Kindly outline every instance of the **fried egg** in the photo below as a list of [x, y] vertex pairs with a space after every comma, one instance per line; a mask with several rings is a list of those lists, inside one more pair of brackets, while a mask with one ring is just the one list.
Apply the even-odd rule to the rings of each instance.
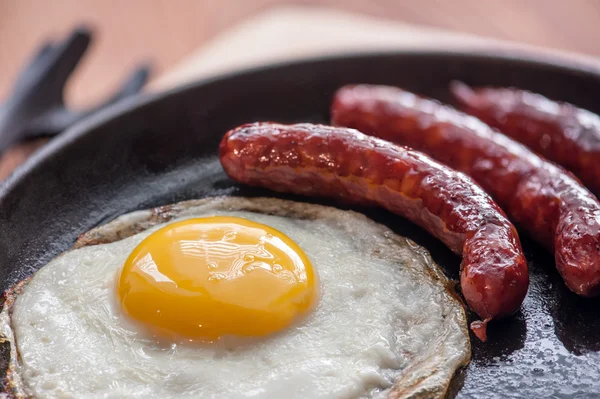
[[97, 398], [137, 397], [268, 398], [353, 398], [444, 397], [454, 373], [471, 358], [464, 310], [447, 280], [423, 249], [358, 213], [322, 206], [274, 199], [229, 197], [197, 200], [125, 215], [82, 236], [74, 249], [59, 256], [9, 293], [0, 319], [3, 335], [11, 344], [9, 386], [16, 395], [50, 398], [74, 397]]

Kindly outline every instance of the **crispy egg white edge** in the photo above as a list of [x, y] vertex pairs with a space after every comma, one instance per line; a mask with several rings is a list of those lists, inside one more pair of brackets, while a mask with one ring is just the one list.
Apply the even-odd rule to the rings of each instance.
[[[463, 304], [454, 290], [454, 285], [444, 274], [432, 259], [428, 251], [407, 238], [397, 235], [387, 228], [358, 213], [320, 205], [270, 198], [218, 197], [210, 197], [197, 200], [190, 200], [155, 208], [125, 214], [106, 224], [90, 230], [79, 237], [72, 249], [118, 241], [180, 216], [185, 216], [186, 210], [211, 204], [215, 209], [234, 211], [250, 211], [284, 217], [295, 217], [301, 219], [329, 218], [349, 214], [370, 224], [383, 235], [413, 252], [426, 267], [426, 274], [436, 283], [445, 289], [444, 307], [449, 309], [445, 323], [449, 328], [462, 335], [464, 346], [462, 353], [449, 358], [443, 356], [443, 346], [430, 347], [397, 377], [392, 387], [387, 393], [390, 399], [410, 397], [419, 398], [444, 397], [456, 372], [469, 363], [471, 355], [468, 328]], [[32, 277], [28, 277], [5, 292], [5, 300], [0, 317], [0, 343], [8, 343], [10, 347], [10, 357], [6, 371], [5, 390], [4, 394], [11, 398], [29, 398], [30, 396], [19, 373], [19, 356], [11, 322], [12, 308], [17, 297]], [[436, 363], [439, 367], [430, 367]]]

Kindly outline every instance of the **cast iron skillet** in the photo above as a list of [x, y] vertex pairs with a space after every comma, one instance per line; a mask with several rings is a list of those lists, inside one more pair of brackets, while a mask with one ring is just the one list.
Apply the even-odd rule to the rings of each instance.
[[[445, 101], [450, 100], [447, 88], [449, 80], [459, 79], [471, 84], [512, 85], [542, 93], [552, 98], [568, 101], [600, 113], [600, 72], [517, 57], [434, 52], [405, 52], [391, 54], [361, 55], [314, 60], [254, 70], [194, 84], [157, 96], [121, 103], [73, 128], [44, 148], [0, 188], [0, 289], [4, 290], [16, 281], [28, 275], [71, 246], [78, 235], [125, 212], [211, 195], [277, 195], [271, 192], [238, 186], [225, 176], [216, 157], [219, 140], [227, 130], [242, 123], [263, 120], [286, 122], [327, 122], [329, 104], [335, 89], [346, 83], [376, 83], [397, 85]], [[461, 397], [593, 397], [600, 392], [600, 301], [579, 298], [567, 290], [554, 268], [553, 257], [522, 234], [524, 248], [530, 262], [531, 286], [521, 311], [512, 318], [489, 325], [489, 342], [484, 344], [472, 337], [473, 358], [469, 367], [459, 374], [455, 384]], [[358, 209], [426, 247], [450, 277], [457, 278], [459, 260], [439, 242], [406, 220], [380, 210]]]

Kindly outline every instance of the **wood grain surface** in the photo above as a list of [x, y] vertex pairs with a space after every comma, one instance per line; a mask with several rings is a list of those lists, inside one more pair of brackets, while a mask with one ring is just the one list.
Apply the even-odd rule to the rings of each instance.
[[[79, 22], [89, 24], [96, 29], [95, 41], [67, 87], [67, 101], [75, 106], [85, 106], [109, 93], [128, 71], [141, 61], [152, 60], [155, 77], [168, 70], [192, 51], [243, 19], [274, 6], [284, 4], [315, 5], [368, 14], [388, 19], [486, 36], [600, 56], [600, 0], [446, 0], [316, 0], [294, 1], [262, 0], [123, 0], [0, 0], [0, 99], [6, 97], [18, 72], [41, 42], [50, 38], [60, 38]], [[14, 153], [5, 154], [0, 160], [0, 180], [41, 144], [37, 142], [30, 145], [19, 146]]]

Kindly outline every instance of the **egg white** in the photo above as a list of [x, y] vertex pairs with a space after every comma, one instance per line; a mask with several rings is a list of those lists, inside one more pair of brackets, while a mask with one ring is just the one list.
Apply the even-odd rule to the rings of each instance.
[[[147, 227], [145, 231], [114, 242], [78, 248], [61, 255], [37, 272], [23, 288], [10, 310], [3, 313], [6, 338], [13, 336], [18, 360], [13, 363], [15, 378], [25, 393], [38, 397], [133, 398], [159, 397], [164, 398], [196, 397], [209, 398], [317, 398], [400, 397], [414, 395], [443, 396], [455, 371], [469, 360], [470, 350], [463, 308], [447, 289], [448, 282], [423, 249], [359, 214], [322, 206], [271, 199], [220, 198], [191, 201], [159, 210], [138, 212], [125, 216], [87, 235], [100, 241], [111, 241]], [[127, 256], [141, 240], [164, 225], [166, 220], [180, 220], [211, 215], [238, 216], [271, 226], [287, 235], [303, 248], [318, 272], [320, 283], [320, 300], [314, 312], [305, 319], [283, 332], [261, 340], [247, 341], [226, 340], [212, 345], [189, 343], [159, 343], [120, 311], [115, 290], [116, 278]]]

